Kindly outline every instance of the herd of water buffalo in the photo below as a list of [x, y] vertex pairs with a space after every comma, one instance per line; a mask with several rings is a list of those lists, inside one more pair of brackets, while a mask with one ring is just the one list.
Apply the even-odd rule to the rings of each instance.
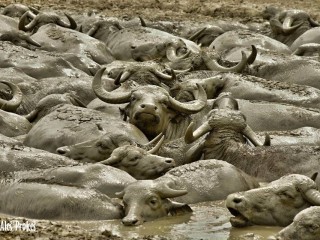
[[37, 219], [80, 220], [121, 219], [125, 226], [139, 225], [163, 216], [181, 214], [193, 211], [188, 204], [226, 199], [226, 206], [234, 217], [229, 220], [234, 228], [252, 225], [287, 226], [274, 239], [320, 239], [320, 193], [317, 188], [320, 181], [317, 177], [320, 160], [320, 25], [306, 12], [299, 10], [280, 10], [270, 7], [265, 10], [268, 21], [262, 24], [246, 24], [218, 21], [214, 24], [166, 21], [151, 22], [139, 17], [127, 21], [97, 14], [71, 16], [60, 12], [47, 12], [19, 4], [11, 4], [4, 8], [0, 17], [0, 76], [0, 167], [1, 173], [0, 196], [0, 213]]

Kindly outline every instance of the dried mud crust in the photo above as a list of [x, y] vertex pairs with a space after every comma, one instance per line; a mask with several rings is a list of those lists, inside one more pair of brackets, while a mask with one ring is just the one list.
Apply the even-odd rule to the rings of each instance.
[[[75, 0], [19, 0], [20, 3], [33, 6], [38, 8], [45, 9], [61, 10], [81, 14], [85, 12], [101, 12], [107, 16], [113, 16], [125, 18], [131, 18], [141, 16], [150, 20], [177, 20], [199, 21], [203, 22], [215, 19], [235, 19], [243, 23], [252, 21], [257, 22], [261, 22], [264, 15], [263, 11], [266, 7], [272, 5], [279, 8], [292, 8], [301, 9], [311, 13], [316, 20], [320, 20], [320, 1], [300, 0], [283, 1], [275, 0], [187, 0], [168, 0], [164, 1], [160, 0]], [[12, 0], [0, 0], [0, 6], [4, 7], [13, 2]]]
[[[166, 1], [158, 0], [63, 0], [20, 0], [19, 3], [36, 7], [44, 11], [50, 10], [67, 12], [71, 14], [79, 14], [96, 12], [104, 15], [130, 19], [139, 16], [152, 21], [160, 20], [177, 21], [193, 21], [204, 22], [208, 21], [212, 22], [216, 19], [230, 20], [231, 19], [242, 23], [255, 22], [263, 22], [265, 16], [264, 11], [266, 7], [271, 5], [280, 8], [288, 9], [291, 8], [304, 10], [310, 13], [315, 20], [320, 21], [320, 1], [302, 0], [283, 1], [275, 0], [194, 0], [168, 0]], [[32, 232], [20, 231], [0, 231], [0, 239], [53, 239], [101, 239], [120, 240], [120, 237], [113, 235], [109, 230], [101, 231], [97, 230], [91, 231], [82, 228], [76, 224], [67, 224], [56, 222], [41, 220], [36, 222], [36, 231]], [[17, 220], [21, 222], [28, 221], [28, 219], [11, 217], [0, 217], [0, 221], [5, 221], [9, 222]], [[169, 238], [158, 236], [146, 236], [138, 239], [152, 240], [165, 240]], [[0, 1], [0, 7], [2, 8], [14, 2], [13, 0]]]

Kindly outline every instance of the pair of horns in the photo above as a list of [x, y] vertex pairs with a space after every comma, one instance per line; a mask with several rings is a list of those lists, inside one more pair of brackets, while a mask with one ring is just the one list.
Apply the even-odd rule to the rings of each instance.
[[[102, 86], [102, 80], [101, 78], [106, 68], [102, 68], [98, 70], [92, 82], [92, 87], [94, 92], [98, 98], [105, 102], [110, 103], [117, 104], [126, 103], [130, 101], [132, 91], [135, 90], [124, 92], [126, 91], [107, 92]], [[183, 103], [178, 101], [169, 95], [167, 91], [169, 101], [169, 107], [179, 112], [189, 114], [197, 113], [204, 108], [207, 102], [207, 97], [205, 91], [201, 85], [197, 84], [198, 90], [199, 91], [198, 95], [198, 99], [189, 103]], [[159, 87], [159, 90], [166, 91], [163, 88]], [[147, 87], [149, 86], [141, 86], [140, 88]]]

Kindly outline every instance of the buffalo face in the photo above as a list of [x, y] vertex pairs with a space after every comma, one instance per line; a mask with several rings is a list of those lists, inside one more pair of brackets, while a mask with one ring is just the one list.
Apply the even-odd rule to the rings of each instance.
[[135, 89], [128, 92], [120, 91], [107, 92], [102, 86], [101, 81], [101, 77], [106, 68], [101, 68], [96, 74], [93, 80], [92, 85], [93, 90], [100, 99], [108, 103], [129, 103], [125, 109], [125, 113], [129, 118], [129, 122], [135, 125], [150, 139], [167, 130], [169, 124], [173, 118], [182, 114], [192, 114], [200, 111], [205, 107], [207, 99], [206, 93], [202, 86], [197, 85], [197, 91], [194, 91], [195, 101], [184, 103], [178, 101], [169, 95], [168, 91], [158, 86], [140, 86]]
[[166, 198], [169, 198], [181, 196], [188, 192], [185, 190], [177, 190], [169, 188], [167, 185], [163, 184], [150, 180], [141, 180], [127, 186], [123, 191], [117, 194], [121, 199], [122, 197], [125, 210], [125, 216], [122, 220], [122, 223], [127, 226], [139, 225], [146, 221], [154, 220], [155, 219], [166, 216], [170, 213], [174, 214], [178, 212], [190, 212], [192, 211], [188, 205], [181, 203], [174, 202]]
[[296, 215], [293, 221], [290, 225], [283, 229], [274, 237], [271, 237], [267, 239], [269, 240], [279, 240], [294, 239], [315, 240], [320, 238], [320, 221], [319, 223], [320, 215], [320, 207], [316, 206], [314, 206], [306, 209], [302, 211]]
[[112, 153], [114, 149], [124, 145], [134, 144], [132, 140], [125, 135], [117, 134], [107, 134], [95, 139], [68, 146], [59, 147], [56, 151], [59, 154], [76, 160], [80, 160], [84, 162], [98, 162], [109, 158]]
[[243, 192], [231, 194], [227, 197], [226, 205], [229, 210], [234, 216], [230, 220], [231, 224], [236, 227], [242, 227], [253, 224], [262, 225], [273, 225], [286, 226], [292, 222], [296, 214], [312, 205], [320, 205], [320, 194], [318, 190], [316, 190], [316, 183], [306, 176], [296, 174], [292, 174], [283, 177], [275, 181], [264, 187]]
[[175, 166], [175, 162], [172, 158], [167, 158], [152, 154], [155, 151], [152, 149], [148, 151], [136, 146], [131, 145], [127, 145], [118, 148], [114, 150], [109, 158], [101, 162], [102, 164], [110, 165], [123, 170], [127, 172], [132, 176], [137, 179], [153, 179], [158, 177], [162, 175], [171, 169]]

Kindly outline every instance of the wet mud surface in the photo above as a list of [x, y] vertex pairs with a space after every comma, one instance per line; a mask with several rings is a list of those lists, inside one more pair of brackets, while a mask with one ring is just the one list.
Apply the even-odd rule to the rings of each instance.
[[[9, 231], [0, 231], [0, 239], [160, 239], [175, 239], [180, 240], [188, 239], [192, 240], [199, 239], [231, 240], [246, 239], [265, 239], [282, 228], [257, 226], [240, 229], [232, 228], [229, 222], [230, 214], [224, 206], [224, 201], [191, 205], [193, 213], [189, 215], [163, 218], [152, 222], [148, 222], [138, 227], [126, 227], [122, 225], [120, 220], [83, 222], [65, 222], [36, 220], [0, 215], [1, 227], [4, 227], [4, 223], [11, 223], [14, 229], [14, 222], [23, 223], [33, 223], [36, 229]], [[212, 22], [217, 20], [238, 21], [244, 24], [261, 23], [266, 21], [264, 11], [266, 7], [272, 5], [276, 7], [301, 9], [310, 13], [315, 20], [320, 21], [320, 1], [302, 0], [285, 1], [271, 0], [267, 1], [257, 0], [172, 0], [168, 1], [154, 0], [49, 0], [22, 0], [20, 1], [0, 1], [0, 8], [4, 7], [13, 2], [18, 2], [44, 10], [64, 11], [74, 15], [101, 13], [107, 17], [112, 16], [124, 19], [129, 19], [141, 16], [147, 20], [154, 21], [160, 20], [175, 21]]]

